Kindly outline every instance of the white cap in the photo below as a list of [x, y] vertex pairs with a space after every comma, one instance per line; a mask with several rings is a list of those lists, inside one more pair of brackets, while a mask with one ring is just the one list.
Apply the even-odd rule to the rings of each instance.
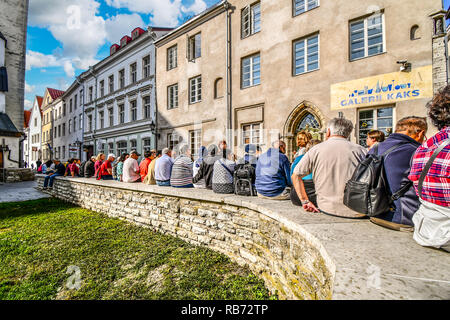
[[112, 154], [108, 154], [108, 158], [112, 157], [115, 158], [117, 157], [115, 155], [111, 153]]

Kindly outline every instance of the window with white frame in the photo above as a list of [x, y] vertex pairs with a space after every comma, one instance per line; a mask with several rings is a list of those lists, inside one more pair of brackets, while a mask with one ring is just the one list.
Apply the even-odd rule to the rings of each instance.
[[150, 119], [151, 117], [151, 111], [150, 100], [150, 96], [145, 96], [147, 97], [143, 97], [143, 118], [146, 119]]
[[167, 147], [171, 150], [173, 150], [175, 146], [175, 145], [179, 143], [179, 138], [177, 134], [175, 133], [170, 133], [168, 134], [167, 135]]
[[200, 75], [189, 80], [189, 101], [191, 104], [199, 102], [202, 100], [202, 79]]
[[111, 128], [114, 124], [114, 120], [113, 107], [111, 107], [108, 109], [109, 117], [109, 125]]
[[122, 155], [123, 153], [127, 153], [128, 151], [127, 146], [127, 142], [125, 141], [120, 141], [122, 142], [117, 142], [117, 153], [118, 155]]
[[114, 75], [110, 75], [108, 79], [109, 91], [110, 95], [114, 90]]
[[76, 93], [74, 96], [74, 110], [78, 109], [77, 108], [78, 99]]
[[137, 63], [134, 63], [130, 65], [130, 75], [131, 83], [135, 83], [137, 80]]
[[168, 104], [167, 108], [169, 109], [173, 109], [178, 107], [178, 84], [173, 84], [175, 85], [168, 86], [167, 93], [168, 91]]
[[79, 128], [80, 130], [84, 128], [83, 125], [83, 117], [81, 114], [79, 117]]
[[89, 102], [92, 102], [93, 100], [93, 87], [91, 87], [93, 86], [89, 87], [89, 92], [88, 90], [89, 94]]
[[119, 88], [121, 89], [125, 87], [125, 70], [123, 69], [119, 71]]
[[259, 145], [263, 143], [262, 134], [262, 124], [261, 122], [259, 123], [254, 123], [242, 125], [242, 143], [243, 145], [250, 144], [254, 144]]
[[366, 143], [367, 133], [371, 130], [379, 130], [383, 132], [387, 138], [393, 131], [394, 115], [392, 107], [381, 107], [379, 108], [365, 109], [359, 110], [358, 141], [361, 146], [367, 147]]
[[319, 6], [319, 0], [293, 0], [293, 12], [294, 16], [298, 15], [305, 12], [313, 9]]
[[131, 121], [136, 121], [137, 119], [137, 105], [136, 100], [132, 100], [134, 101], [130, 101], [130, 115]]
[[101, 82], [100, 80], [100, 96], [103, 97], [105, 93], [105, 84], [103, 79]]
[[103, 129], [104, 127], [104, 111], [100, 111], [99, 114], [100, 129]]
[[293, 58], [294, 56], [293, 74], [296, 75], [319, 69], [319, 34], [318, 34], [305, 38], [303, 38], [298, 40], [293, 43]]
[[146, 78], [150, 76], [150, 55], [144, 57], [142, 61], [143, 69], [143, 78]]
[[88, 118], [88, 130], [89, 132], [93, 130], [93, 128], [92, 115], [89, 115]]
[[[115, 143], [111, 142], [109, 143], [108, 144], [108, 152], [110, 153], [114, 153], [114, 144]], [[118, 156], [120, 156], [119, 154]]]
[[[76, 121], [77, 117], [75, 116], [73, 119], [73, 130], [75, 133], [76, 129]], [[81, 126], [80, 127], [81, 129]]]
[[200, 57], [201, 57], [201, 33], [198, 33], [193, 36], [188, 37], [188, 43], [187, 48], [188, 52], [187, 53], [187, 57], [189, 61], [192, 61]]
[[256, 3], [251, 5], [249, 5], [242, 10], [241, 15], [241, 34], [242, 38], [245, 38], [260, 31], [261, 29], [261, 11], [260, 2]]
[[169, 70], [173, 69], [177, 67], [177, 45], [175, 45], [167, 49], [167, 70]]
[[125, 109], [123, 104], [122, 104], [118, 106], [119, 112], [119, 123], [122, 124], [125, 122]]
[[242, 68], [241, 72], [242, 84], [241, 83], [242, 88], [245, 88], [261, 84], [260, 83], [260, 79], [261, 75], [260, 70], [260, 55], [259, 53], [252, 56], [248, 57], [242, 59]]
[[385, 51], [384, 21], [384, 14], [375, 14], [366, 18], [359, 20], [350, 23], [350, 60], [355, 60], [366, 57], [382, 53]]
[[191, 155], [195, 158], [198, 156], [198, 152], [201, 146], [201, 130], [193, 130], [189, 132], [190, 138], [190, 149]]
[[143, 152], [146, 152], [151, 150], [151, 139], [149, 138], [145, 138], [142, 140]]
[[130, 141], [131, 150], [136, 150], [137, 146], [137, 140], [133, 140], [135, 139], [131, 140]]

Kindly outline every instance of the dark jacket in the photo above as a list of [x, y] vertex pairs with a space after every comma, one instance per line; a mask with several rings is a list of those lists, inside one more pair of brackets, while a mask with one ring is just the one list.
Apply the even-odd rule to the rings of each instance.
[[[407, 178], [410, 170], [411, 160], [415, 152], [420, 145], [417, 141], [406, 135], [397, 133], [393, 133], [385, 141], [378, 144], [378, 154], [381, 154], [396, 145], [400, 144], [402, 145], [386, 156], [384, 160], [384, 165], [389, 186], [391, 194], [397, 192], [403, 184], [408, 182]], [[395, 201], [394, 200], [395, 211], [387, 213], [379, 217], [383, 219], [397, 223], [408, 225], [413, 225], [412, 221], [412, 217], [416, 209], [416, 204], [419, 204], [419, 200], [414, 190], [413, 186], [412, 186], [403, 197]], [[374, 149], [372, 148], [369, 152], [369, 154], [374, 154]]]
[[62, 163], [58, 163], [60, 164], [55, 165], [55, 173], [59, 174], [60, 175], [64, 175], [65, 173], [66, 168]]
[[216, 146], [214, 145], [213, 145], [208, 148], [208, 155], [204, 158], [202, 163], [200, 166], [199, 170], [193, 179], [193, 183], [195, 184], [203, 178], [204, 178], [205, 182], [206, 188], [212, 190], [212, 180], [213, 176], [214, 164], [217, 160], [221, 158], [220, 156], [216, 155], [218, 151]]
[[95, 163], [93, 161], [89, 160], [88, 160], [85, 165], [84, 168], [84, 176], [85, 178], [89, 178], [93, 176], [94, 176], [95, 172]]

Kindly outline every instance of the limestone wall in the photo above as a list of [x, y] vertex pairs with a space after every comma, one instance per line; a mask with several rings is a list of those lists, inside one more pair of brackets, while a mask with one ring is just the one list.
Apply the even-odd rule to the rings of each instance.
[[[331, 299], [333, 289], [335, 266], [320, 243], [300, 226], [289, 222], [266, 208], [248, 202], [245, 206], [242, 200], [248, 197], [222, 197], [206, 190], [183, 190], [138, 184], [129, 184], [112, 181], [97, 181], [93, 179], [73, 178], [56, 178], [52, 194], [56, 197], [94, 211], [104, 213], [162, 233], [175, 236], [193, 244], [206, 246], [228, 256], [234, 261], [242, 265], [247, 265], [253, 272], [261, 277], [272, 292], [278, 291], [279, 297], [283, 299]], [[43, 185], [43, 175], [37, 175], [38, 184]]]

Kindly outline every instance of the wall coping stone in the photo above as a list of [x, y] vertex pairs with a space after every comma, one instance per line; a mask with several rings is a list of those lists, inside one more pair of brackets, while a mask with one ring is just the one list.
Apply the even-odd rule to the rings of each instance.
[[[412, 233], [394, 231], [374, 225], [367, 219], [355, 220], [314, 213], [309, 213], [287, 201], [278, 201], [232, 195], [215, 194], [211, 190], [201, 189], [186, 189], [148, 185], [141, 183], [126, 183], [114, 181], [98, 180], [91, 178], [69, 178], [57, 177], [56, 180], [69, 179], [75, 182], [88, 185], [96, 185], [129, 191], [144, 192], [199, 201], [204, 201], [246, 208], [259, 212], [281, 223], [286, 227], [300, 234], [313, 244], [323, 257], [326, 266], [334, 276], [333, 291], [333, 299], [450, 299], [450, 254], [444, 251], [420, 246], [412, 239]], [[44, 174], [35, 176], [43, 178]]]

